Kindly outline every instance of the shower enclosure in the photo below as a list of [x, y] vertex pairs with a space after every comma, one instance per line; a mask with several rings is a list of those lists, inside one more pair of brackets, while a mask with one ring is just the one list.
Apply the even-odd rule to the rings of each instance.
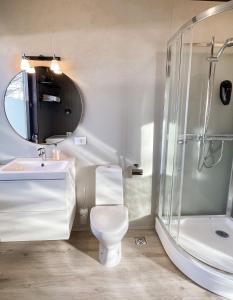
[[177, 32], [168, 43], [167, 56], [167, 73], [163, 129], [163, 135], [159, 215], [156, 221], [156, 229], [165, 249], [172, 260], [185, 274], [204, 287], [220, 295], [233, 299], [233, 94], [232, 90], [233, 74], [233, 0], [223, 5], [212, 8], [195, 17]]

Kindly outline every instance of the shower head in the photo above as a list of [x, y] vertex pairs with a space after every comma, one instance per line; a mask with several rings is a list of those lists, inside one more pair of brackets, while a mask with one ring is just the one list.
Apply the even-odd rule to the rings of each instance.
[[233, 47], [233, 38], [229, 38], [231, 39], [227, 39], [223, 45], [218, 52], [216, 56], [216, 58], [219, 58], [222, 54], [226, 48], [228, 48]]
[[229, 38], [231, 39], [227, 39], [226, 42], [228, 45], [228, 47], [233, 47], [233, 38]]
[[233, 38], [230, 38], [226, 40], [222, 47], [221, 47], [216, 55], [216, 56], [209, 57], [208, 60], [212, 61], [216, 61], [217, 62], [219, 58], [223, 53], [226, 48], [228, 48], [233, 47]]

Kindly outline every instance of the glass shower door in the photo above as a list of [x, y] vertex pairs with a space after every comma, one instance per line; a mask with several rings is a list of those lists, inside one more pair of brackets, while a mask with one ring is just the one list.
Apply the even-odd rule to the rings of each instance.
[[186, 129], [186, 120], [188, 103], [187, 99], [188, 95], [189, 83], [188, 76], [190, 69], [190, 61], [192, 48], [191, 45], [191, 34], [189, 30], [188, 32], [177, 38], [168, 48], [167, 68], [166, 99], [164, 115], [163, 137], [162, 160], [161, 172], [162, 176], [161, 179], [162, 181], [160, 195], [160, 216], [171, 235], [177, 240], [179, 232], [179, 223], [181, 210], [183, 171], [183, 161], [186, 142], [185, 143]]

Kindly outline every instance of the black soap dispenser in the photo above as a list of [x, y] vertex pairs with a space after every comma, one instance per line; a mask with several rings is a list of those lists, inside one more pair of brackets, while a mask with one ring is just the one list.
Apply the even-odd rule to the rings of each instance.
[[220, 98], [223, 105], [229, 105], [231, 99], [232, 89], [232, 82], [228, 80], [224, 80], [226, 81], [222, 81], [220, 87]]

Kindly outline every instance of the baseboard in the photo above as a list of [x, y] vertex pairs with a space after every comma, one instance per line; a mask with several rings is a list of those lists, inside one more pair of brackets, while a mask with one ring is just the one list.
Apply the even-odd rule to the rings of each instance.
[[72, 229], [72, 231], [76, 232], [77, 231], [90, 231], [90, 227], [89, 226], [85, 226], [79, 227], [78, 225], [74, 225]]

